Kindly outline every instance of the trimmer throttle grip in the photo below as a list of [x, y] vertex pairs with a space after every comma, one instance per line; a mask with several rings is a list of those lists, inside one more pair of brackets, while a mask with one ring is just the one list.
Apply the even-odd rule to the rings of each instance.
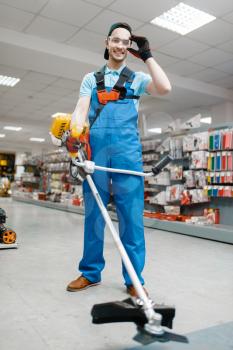
[[170, 163], [173, 159], [170, 155], [167, 155], [164, 157], [157, 163], [152, 167], [152, 171], [154, 174], [155, 175], [159, 174], [164, 167]]

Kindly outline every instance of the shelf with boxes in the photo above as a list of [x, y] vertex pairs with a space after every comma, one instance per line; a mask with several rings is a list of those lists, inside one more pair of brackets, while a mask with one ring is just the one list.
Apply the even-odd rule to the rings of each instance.
[[[146, 172], [150, 172], [152, 168], [153, 164], [155, 164], [159, 159], [159, 155], [156, 151], [156, 148], [159, 142], [158, 140], [144, 140], [146, 141], [142, 141], [142, 151], [143, 167], [143, 171]], [[158, 192], [158, 190], [153, 184], [150, 180], [152, 179], [148, 178], [145, 178], [144, 181], [144, 196], [145, 204], [147, 203], [151, 195]]]
[[54, 202], [60, 202], [62, 193], [64, 197], [64, 192], [69, 192], [70, 187], [69, 178], [69, 159], [67, 153], [59, 150], [55, 152], [49, 153], [43, 155], [43, 172], [42, 176], [43, 180], [43, 191], [45, 195], [44, 200], [48, 200]]
[[[233, 196], [233, 166], [232, 162], [233, 148], [233, 128], [218, 126], [216, 130], [208, 130], [197, 132], [185, 132], [182, 134], [167, 137], [163, 144], [156, 149], [156, 151], [169, 152], [175, 159], [167, 168], [166, 173], [159, 174], [158, 178], [152, 179], [152, 183], [159, 188], [158, 192], [149, 197], [150, 207], [146, 206], [145, 216], [153, 217], [161, 220], [172, 221], [176, 220], [203, 226], [211, 224], [214, 229], [216, 223], [219, 228], [224, 226], [224, 232], [231, 232], [233, 235], [233, 218], [230, 213], [233, 208], [233, 201], [230, 200]], [[169, 226], [169, 221], [165, 226]]]
[[[82, 205], [83, 200], [81, 183], [72, 179], [69, 174], [70, 161], [68, 153], [62, 150], [59, 150], [55, 152], [45, 153], [37, 156], [38, 160], [36, 165], [40, 164], [39, 170], [39, 176], [37, 182], [37, 187], [33, 188], [30, 192], [23, 189], [21, 185], [16, 187], [14, 192], [14, 196], [18, 198], [20, 197], [33, 200], [53, 202], [62, 203], [69, 206], [76, 205]], [[31, 163], [33, 158], [34, 157], [29, 157]]]
[[[161, 198], [161, 200], [155, 200], [163, 190], [166, 186], [170, 184], [170, 180], [167, 171], [163, 171], [163, 172], [154, 177], [149, 178], [145, 178], [144, 196], [145, 206], [145, 210], [150, 209], [156, 203], [157, 206], [163, 206], [163, 202]], [[152, 165], [159, 161], [161, 157], [160, 150], [159, 152], [158, 147], [161, 142], [158, 138], [153, 140], [142, 141], [143, 159], [143, 167], [144, 171], [151, 171]]]
[[[233, 220], [232, 215], [229, 215], [229, 210], [232, 211], [232, 204], [229, 205], [228, 198], [215, 198], [207, 191], [209, 178], [209, 160], [210, 152], [217, 153], [217, 149], [209, 149], [209, 141], [210, 131], [204, 129], [199, 132], [195, 131], [185, 132], [178, 135], [167, 137], [159, 147], [154, 151], [163, 153], [169, 152], [174, 158], [173, 162], [168, 166], [166, 170], [154, 178], [149, 180], [154, 187], [158, 189], [158, 193], [151, 193], [149, 199], [145, 204], [145, 210], [144, 215], [147, 226], [179, 233], [201, 237], [231, 243], [233, 242]], [[225, 173], [224, 181], [231, 181], [229, 169]], [[220, 151], [230, 151], [230, 145], [228, 148]], [[224, 188], [229, 191], [229, 186]]]
[[71, 178], [69, 170], [70, 168], [70, 158], [68, 153], [63, 150], [56, 151], [58, 152], [48, 153], [43, 155], [43, 176], [47, 185], [45, 189], [47, 200], [51, 202], [61, 203], [68, 206], [77, 205], [79, 206], [82, 205], [83, 199], [81, 182], [77, 180], [75, 181]]
[[34, 191], [39, 191], [41, 183], [40, 177], [41, 175], [41, 166], [42, 164], [41, 159], [38, 155], [30, 156], [26, 154], [25, 154], [23, 158], [22, 157], [22, 162], [20, 166], [24, 168], [20, 175], [13, 184], [12, 191], [13, 194], [17, 193], [21, 193], [22, 196], [25, 196], [32, 197]]
[[15, 154], [11, 153], [0, 152], [0, 197], [5, 197], [10, 196], [11, 192], [11, 183], [14, 179], [15, 167]]
[[209, 202], [209, 198], [206, 192], [205, 188], [207, 184], [206, 176], [207, 168], [208, 146], [208, 132], [203, 132], [184, 135], [183, 140], [183, 154], [189, 157], [189, 169], [185, 170], [183, 174], [185, 181], [185, 187], [183, 192], [181, 196], [181, 204], [184, 205], [200, 204], [202, 203], [204, 204]]
[[233, 198], [233, 128], [223, 128], [225, 129], [212, 130], [209, 134], [209, 149], [207, 179], [207, 185], [206, 189], [209, 197], [224, 197]]
[[[191, 205], [197, 203], [205, 203], [209, 201], [204, 188], [206, 184], [207, 156], [208, 142], [208, 132], [202, 132], [202, 133], [187, 135], [171, 136], [164, 140], [157, 148], [154, 152], [161, 154], [158, 152], [169, 153], [173, 158], [172, 163], [168, 165], [164, 171], [153, 178], [147, 180], [150, 186], [157, 187], [157, 194], [152, 195], [147, 193], [146, 199], [149, 204], [154, 206], [154, 210], [162, 211], [164, 205], [164, 211], [170, 211], [172, 208], [172, 204], [174, 204], [174, 210], [177, 214], [178, 209], [177, 206], [181, 208], [178, 210], [182, 212], [181, 207], [185, 205]], [[147, 185], [146, 187], [147, 192], [149, 192]], [[155, 206], [161, 206], [157, 209]]]

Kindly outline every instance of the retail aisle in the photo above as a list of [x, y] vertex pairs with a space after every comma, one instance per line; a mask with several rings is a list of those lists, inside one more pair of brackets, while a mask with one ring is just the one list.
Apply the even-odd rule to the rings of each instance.
[[[131, 339], [135, 333], [135, 326], [131, 324], [99, 325], [92, 325], [90, 311], [93, 304], [107, 301], [120, 300], [126, 297], [121, 275], [121, 265], [119, 256], [107, 231], [105, 247], [106, 266], [103, 275], [102, 285], [77, 293], [65, 292], [66, 284], [77, 275], [76, 264], [82, 253], [83, 216], [12, 201], [8, 199], [0, 199], [0, 206], [7, 211], [7, 224], [18, 233], [19, 249], [0, 250], [0, 298], [1, 302], [0, 333], [0, 350], [9, 350], [30, 349], [37, 350], [92, 350], [143, 349]], [[233, 246], [225, 244], [146, 228], [147, 262], [144, 274], [147, 288], [155, 301], [176, 305], [177, 311], [174, 326], [175, 331], [183, 333], [203, 334], [206, 328], [212, 327], [226, 329], [228, 333], [220, 332], [218, 339], [221, 344], [218, 350], [233, 349], [232, 336], [227, 343], [229, 329], [233, 328]], [[156, 344], [146, 349], [179, 349], [169, 344]], [[205, 337], [211, 338], [216, 332], [207, 331]], [[191, 343], [187, 348], [194, 350]], [[182, 343], [180, 349], [186, 349]], [[195, 335], [189, 337], [195, 340]]]

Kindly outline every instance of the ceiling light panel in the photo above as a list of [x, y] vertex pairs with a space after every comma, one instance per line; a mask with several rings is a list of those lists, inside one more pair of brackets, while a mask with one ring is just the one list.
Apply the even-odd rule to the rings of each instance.
[[152, 128], [147, 130], [150, 132], [159, 134], [162, 133], [162, 129], [160, 128]]
[[201, 123], [207, 124], [211, 124], [212, 122], [212, 117], [204, 117], [200, 119]]
[[14, 87], [20, 80], [19, 78], [4, 76], [5, 75], [0, 75], [0, 85], [11, 87]]
[[50, 116], [53, 118], [55, 118], [61, 116], [67, 116], [67, 113], [59, 112], [56, 113]]
[[170, 9], [169, 11], [165, 12], [160, 16], [153, 19], [151, 23], [167, 29], [178, 33], [182, 35], [185, 35], [206, 24], [211, 22], [217, 18], [207, 13], [185, 4], [181, 2], [176, 6]]
[[5, 126], [4, 129], [7, 130], [14, 131], [18, 131], [22, 130], [22, 127], [7, 126]]
[[43, 142], [46, 140], [43, 138], [37, 138], [33, 137], [29, 139], [30, 141], [35, 142]]

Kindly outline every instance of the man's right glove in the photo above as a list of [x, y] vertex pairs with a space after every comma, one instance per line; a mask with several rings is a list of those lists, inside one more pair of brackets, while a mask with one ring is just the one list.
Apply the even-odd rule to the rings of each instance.
[[83, 125], [85, 126], [79, 129], [78, 127], [73, 127], [70, 131], [66, 131], [63, 135], [62, 140], [63, 144], [65, 145], [71, 156], [72, 157], [76, 157], [81, 147], [84, 152], [85, 158], [89, 160], [91, 159], [91, 150], [89, 142], [89, 129], [87, 125]]
[[128, 51], [135, 56], [135, 57], [140, 58], [145, 62], [148, 58], [153, 57], [149, 46], [149, 42], [146, 37], [133, 35], [131, 36], [131, 40], [137, 44], [138, 48], [138, 50], [132, 49], [133, 48], [128, 48]]
[[62, 137], [62, 143], [71, 154], [72, 155], [77, 153], [79, 148], [81, 144], [78, 138], [73, 136], [72, 135], [71, 131], [69, 130], [64, 133]]

